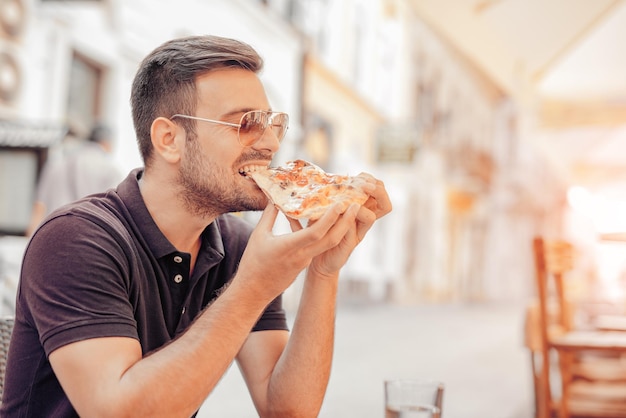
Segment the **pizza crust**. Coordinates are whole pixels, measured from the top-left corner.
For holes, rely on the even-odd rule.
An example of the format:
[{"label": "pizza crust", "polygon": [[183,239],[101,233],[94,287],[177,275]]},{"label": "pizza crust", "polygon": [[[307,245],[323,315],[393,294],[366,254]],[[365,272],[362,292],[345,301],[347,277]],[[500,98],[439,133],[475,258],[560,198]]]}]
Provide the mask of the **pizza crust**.
[{"label": "pizza crust", "polygon": [[258,169],[247,174],[282,212],[290,218],[315,220],[320,218],[333,204],[338,203],[342,204],[342,210],[346,210],[350,204],[355,203],[362,205],[368,198],[368,194],[364,192],[363,186],[367,183],[364,178],[344,175],[337,175],[326,173],[319,167],[303,160],[289,161],[285,166],[276,168]]}]

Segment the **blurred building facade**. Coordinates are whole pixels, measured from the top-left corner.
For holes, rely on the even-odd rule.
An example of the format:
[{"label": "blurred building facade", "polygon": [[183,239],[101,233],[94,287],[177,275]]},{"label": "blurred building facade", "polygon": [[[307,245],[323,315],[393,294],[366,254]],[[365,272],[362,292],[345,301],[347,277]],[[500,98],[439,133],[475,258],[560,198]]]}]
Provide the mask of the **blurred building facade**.
[{"label": "blurred building facade", "polygon": [[410,1],[396,0],[331,2],[322,0],[285,2],[270,1],[277,9],[289,2],[292,20],[307,36],[304,100],[305,141],[316,143],[324,136],[321,162],[332,170],[365,166],[385,180],[394,201],[394,212],[372,231],[372,235],[356,252],[345,269],[343,279],[348,291],[363,292],[372,299],[382,298],[396,302],[468,300],[496,300],[522,298],[532,293],[533,267],[529,243],[536,232],[559,234],[566,186],[544,157],[529,145],[534,115],[499,87],[422,20]]},{"label": "blurred building facade", "polygon": [[551,219],[561,206],[564,186],[524,139],[532,117],[422,21],[406,0],[209,0],[181,0],[175,3],[164,0],[10,0],[0,8],[0,123],[21,127],[18,143],[0,129],[0,235],[0,261],[5,283],[16,279],[16,246],[26,244],[21,233],[41,164],[60,142],[62,127],[69,121],[109,123],[117,134],[116,159],[127,169],[141,165],[134,140],[129,103],[130,85],[139,61],[158,44],[173,37],[207,33],[237,38],[254,45],[267,62],[262,76],[273,108],[288,111],[292,125],[277,162],[297,157],[311,160],[329,171],[354,174],[366,170],[385,180],[394,204],[394,211],[377,225],[343,271],[342,290],[345,296],[398,303],[461,300],[499,300],[524,297],[533,290],[529,239],[536,231],[560,227]]}]

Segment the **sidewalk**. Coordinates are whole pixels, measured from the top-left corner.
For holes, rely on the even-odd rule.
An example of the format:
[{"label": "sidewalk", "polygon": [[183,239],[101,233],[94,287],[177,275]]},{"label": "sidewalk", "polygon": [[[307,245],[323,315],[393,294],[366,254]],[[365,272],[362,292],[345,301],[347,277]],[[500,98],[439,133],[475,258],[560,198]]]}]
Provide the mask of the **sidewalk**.
[{"label": "sidewalk", "polygon": [[[533,418],[533,393],[528,354],[523,346],[523,302],[502,304],[464,304],[409,306],[340,306],[338,314],[335,359],[327,395],[320,418],[380,418],[384,416],[382,383],[386,378],[411,377],[442,380],[445,386],[443,418]],[[257,417],[236,365],[227,374],[200,411],[198,417],[242,418]]]}]

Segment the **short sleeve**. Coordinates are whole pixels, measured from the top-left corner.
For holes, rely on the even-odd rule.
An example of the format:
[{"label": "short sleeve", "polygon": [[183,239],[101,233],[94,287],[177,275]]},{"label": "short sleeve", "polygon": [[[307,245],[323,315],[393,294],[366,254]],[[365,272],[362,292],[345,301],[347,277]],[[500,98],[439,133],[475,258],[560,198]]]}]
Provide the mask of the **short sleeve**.
[{"label": "short sleeve", "polygon": [[285,310],[283,309],[282,300],[282,295],[272,301],[265,310],[264,312],[251,331],[282,330],[289,330],[287,323]]},{"label": "short sleeve", "polygon": [[27,318],[38,330],[40,341],[48,355],[57,348],[75,341],[104,336],[125,336],[138,339],[136,325],[128,294],[128,267],[119,261],[125,259],[123,250],[113,238],[88,220],[81,217],[68,214],[52,218],[38,230],[31,240],[24,257],[19,297],[23,298]]}]

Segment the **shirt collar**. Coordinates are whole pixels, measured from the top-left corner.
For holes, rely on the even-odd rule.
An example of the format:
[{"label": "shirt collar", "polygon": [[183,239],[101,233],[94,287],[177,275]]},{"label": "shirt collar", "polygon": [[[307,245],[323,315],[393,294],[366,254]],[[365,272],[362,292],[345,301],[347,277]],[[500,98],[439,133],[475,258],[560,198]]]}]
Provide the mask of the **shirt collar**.
[{"label": "shirt collar", "polygon": [[[143,169],[138,168],[131,171],[124,181],[118,186],[118,193],[128,210],[134,222],[134,226],[138,229],[138,234],[143,238],[153,254],[158,258],[163,257],[178,251],[169,240],[165,237],[152,218],[145,204],[139,188],[139,180],[143,174]],[[216,221],[214,221],[206,227],[202,234],[202,241],[201,252],[216,252],[218,257],[224,257],[224,247],[220,231]]]}]

